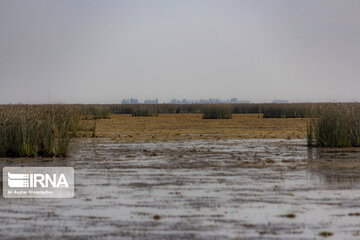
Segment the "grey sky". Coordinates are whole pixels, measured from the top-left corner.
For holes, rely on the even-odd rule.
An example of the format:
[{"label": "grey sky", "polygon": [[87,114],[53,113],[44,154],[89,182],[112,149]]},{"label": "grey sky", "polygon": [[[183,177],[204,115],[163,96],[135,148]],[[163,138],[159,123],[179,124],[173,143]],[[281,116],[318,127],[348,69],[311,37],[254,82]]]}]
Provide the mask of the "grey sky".
[{"label": "grey sky", "polygon": [[321,101],[328,100],[360,100],[360,1],[301,0],[197,1],[156,1],[64,0],[58,1],[0,0],[0,103],[42,103],[46,102],[117,103],[124,98],[135,97],[141,100],[158,97],[162,102],[175,98],[195,99],[212,97],[225,99],[234,97],[256,101],[266,101],[274,99],[305,100]]}]

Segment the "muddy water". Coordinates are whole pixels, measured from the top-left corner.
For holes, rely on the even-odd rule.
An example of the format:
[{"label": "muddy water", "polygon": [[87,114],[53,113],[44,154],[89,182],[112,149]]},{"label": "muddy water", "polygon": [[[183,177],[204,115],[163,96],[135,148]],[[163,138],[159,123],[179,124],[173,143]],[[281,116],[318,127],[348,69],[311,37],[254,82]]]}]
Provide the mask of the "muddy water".
[{"label": "muddy water", "polygon": [[303,140],[249,140],[140,143],[118,143],[103,139],[78,140],[73,145],[72,156],[67,159],[53,160],[40,159],[31,163],[25,159],[3,159],[0,166],[70,166],[75,168],[75,199],[0,199],[0,239],[30,238],[43,239],[53,238],[82,239],[293,239],[306,239],[323,238],[318,234],[333,234],[332,239],[360,239],[360,172],[358,164],[360,157],[359,151],[333,151],[308,149]]}]

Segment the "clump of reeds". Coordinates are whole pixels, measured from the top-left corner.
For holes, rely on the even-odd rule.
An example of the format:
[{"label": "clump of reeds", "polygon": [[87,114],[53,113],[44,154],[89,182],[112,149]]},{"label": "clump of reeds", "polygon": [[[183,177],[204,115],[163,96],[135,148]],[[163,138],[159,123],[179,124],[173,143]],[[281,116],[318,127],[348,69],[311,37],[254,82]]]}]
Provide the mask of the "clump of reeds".
[{"label": "clump of reeds", "polygon": [[307,128],[307,140],[308,146],[325,147],[360,147],[360,106],[357,104],[330,104],[325,106],[318,110],[318,117],[309,121]]},{"label": "clump of reeds", "polygon": [[0,157],[8,156],[13,157],[30,157],[41,156],[48,157],[57,156],[62,157],[67,156],[71,138],[74,136],[78,126],[78,116],[74,107],[63,105],[8,105],[0,107]]},{"label": "clump of reeds", "polygon": [[109,106],[101,105],[81,105],[77,107],[79,108],[81,115],[82,113],[82,119],[88,120],[93,119],[110,119],[110,108]]},{"label": "clump of reeds", "polygon": [[132,116],[157,116],[157,114],[158,110],[157,110],[156,106],[152,105],[138,105],[140,106],[136,106],[132,111]]},{"label": "clump of reeds", "polygon": [[261,104],[260,107],[264,118],[304,118],[310,116],[312,111],[311,106],[315,106],[317,104]]},{"label": "clump of reeds", "polygon": [[225,105],[209,105],[203,109],[203,119],[231,119],[232,117],[231,110],[229,106]]}]

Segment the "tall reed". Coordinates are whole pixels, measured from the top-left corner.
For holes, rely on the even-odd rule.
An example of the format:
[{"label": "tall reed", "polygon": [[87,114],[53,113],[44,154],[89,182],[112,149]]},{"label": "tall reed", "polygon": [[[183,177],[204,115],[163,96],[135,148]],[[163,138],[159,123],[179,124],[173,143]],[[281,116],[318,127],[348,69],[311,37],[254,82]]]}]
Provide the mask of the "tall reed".
[{"label": "tall reed", "polygon": [[63,105],[5,105],[0,107],[0,156],[23,157],[29,157],[42,156],[46,157],[57,156],[67,156],[71,138],[74,136],[78,126],[78,116],[74,107]]},{"label": "tall reed", "polygon": [[307,140],[308,146],[327,147],[360,147],[360,106],[357,104],[330,104],[323,107],[318,110],[318,117],[309,121],[307,129]]}]

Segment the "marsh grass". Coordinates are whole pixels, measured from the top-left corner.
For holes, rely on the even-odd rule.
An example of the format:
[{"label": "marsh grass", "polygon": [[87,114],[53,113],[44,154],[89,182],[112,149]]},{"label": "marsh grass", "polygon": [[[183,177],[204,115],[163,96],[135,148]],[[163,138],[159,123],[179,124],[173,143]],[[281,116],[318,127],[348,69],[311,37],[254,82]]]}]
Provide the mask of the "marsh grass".
[{"label": "marsh grass", "polygon": [[321,147],[360,147],[360,108],[359,104],[331,104],[322,107],[318,111],[318,117],[309,121],[307,128],[307,142],[308,146]]},{"label": "marsh grass", "polygon": [[140,105],[136,107],[132,110],[132,116],[157,116],[158,111],[159,111],[155,105]]},{"label": "marsh grass", "polygon": [[209,105],[203,109],[203,119],[230,119],[232,118],[231,109],[229,106],[223,105]]},{"label": "marsh grass", "polygon": [[0,156],[3,157],[7,156],[12,157],[33,157],[38,156],[49,157],[56,156],[63,157],[67,156],[71,138],[75,135],[79,125],[77,112],[74,107],[63,105],[6,105],[0,107]]},{"label": "marsh grass", "polygon": [[134,116],[152,116],[157,114],[178,113],[204,113],[209,110],[209,106],[216,106],[219,108],[223,108],[226,110],[230,110],[231,114],[243,114],[254,113],[256,114],[263,113],[264,118],[298,118],[311,117],[314,109],[323,104],[313,103],[294,103],[278,104],[266,103],[262,104],[248,103],[225,103],[223,104],[123,104],[101,105],[98,106],[108,106],[111,114],[131,114]]},{"label": "marsh grass", "polygon": [[110,119],[110,107],[105,105],[76,105],[75,107],[78,109],[82,116],[80,117],[84,120],[103,119]]}]

